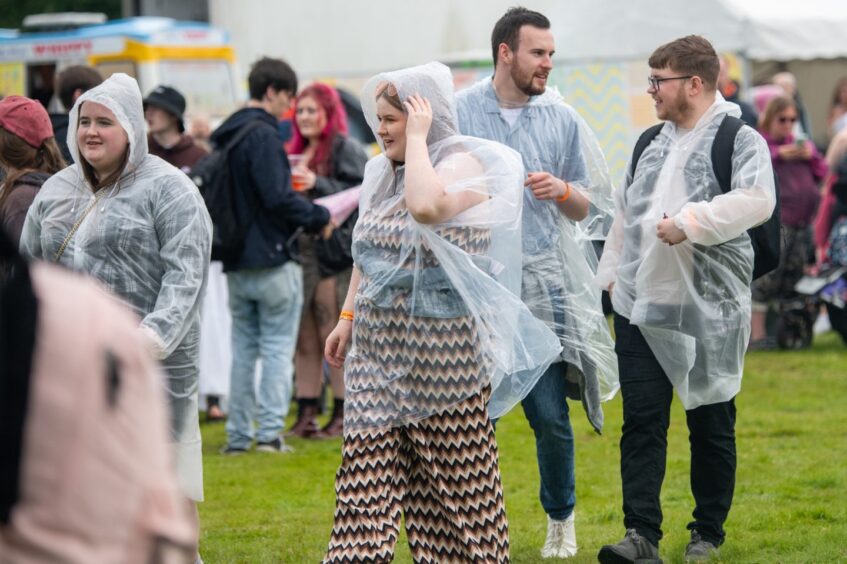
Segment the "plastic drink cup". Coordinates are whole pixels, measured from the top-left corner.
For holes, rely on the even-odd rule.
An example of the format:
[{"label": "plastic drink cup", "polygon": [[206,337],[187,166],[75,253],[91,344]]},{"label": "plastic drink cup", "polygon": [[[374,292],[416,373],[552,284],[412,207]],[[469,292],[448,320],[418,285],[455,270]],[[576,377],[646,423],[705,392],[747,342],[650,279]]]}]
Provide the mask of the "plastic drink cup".
[{"label": "plastic drink cup", "polygon": [[297,167],[305,163],[304,155],[299,154],[295,155],[288,154],[288,158],[292,174],[292,188],[296,191],[303,191],[305,188],[305,184],[302,177],[294,172]]}]

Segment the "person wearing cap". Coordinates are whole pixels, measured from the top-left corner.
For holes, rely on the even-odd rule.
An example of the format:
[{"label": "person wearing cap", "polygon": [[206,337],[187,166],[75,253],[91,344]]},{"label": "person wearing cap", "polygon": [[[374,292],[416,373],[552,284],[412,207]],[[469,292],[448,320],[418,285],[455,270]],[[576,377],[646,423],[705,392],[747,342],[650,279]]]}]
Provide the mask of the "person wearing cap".
[{"label": "person wearing cap", "polygon": [[156,155],[184,172],[189,173],[198,160],[207,154],[206,150],[197,145],[191,137],[185,134],[184,115],[186,104],[184,96],[177,90],[169,86],[161,85],[152,91],[144,100],[144,111],[148,129],[148,144],[150,154]]},{"label": "person wearing cap", "polygon": [[[42,184],[52,175],[65,167],[65,163],[55,139],[50,119],[44,107],[37,101],[21,96],[9,96],[0,101],[0,161],[5,177],[0,189],[0,222],[14,244],[18,245],[27,212]],[[0,278],[5,270],[0,263]]]}]

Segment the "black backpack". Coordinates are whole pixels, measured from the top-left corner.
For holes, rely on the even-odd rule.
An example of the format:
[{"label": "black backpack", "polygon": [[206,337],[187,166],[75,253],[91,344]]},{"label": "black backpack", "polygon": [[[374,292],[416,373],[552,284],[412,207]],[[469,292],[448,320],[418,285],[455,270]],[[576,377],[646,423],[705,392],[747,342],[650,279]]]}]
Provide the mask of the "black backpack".
[{"label": "black backpack", "polygon": [[[758,278],[772,271],[778,266],[781,246],[779,190],[776,174],[774,174],[776,205],[770,218],[762,224],[748,230],[754,252],[753,280]],[[720,124],[711,148],[711,159],[713,170],[722,192],[726,193],[731,190],[732,160],[736,135],[744,124],[743,120],[727,115]],[[630,172],[633,177],[637,163],[642,153],[663,128],[664,122],[649,128],[643,132],[636,143],[633,153]]]},{"label": "black backpack", "polygon": [[[242,224],[239,220],[236,208],[235,186],[233,181],[229,158],[230,152],[251,131],[258,127],[270,125],[258,120],[254,120],[242,126],[223,147],[217,147],[209,154],[200,159],[191,170],[190,176],[202,195],[213,223],[213,236],[211,258],[228,263],[237,261],[242,253],[247,232],[250,222]],[[251,191],[247,191],[246,195],[251,211],[250,216],[254,216],[258,205],[257,196]]]}]

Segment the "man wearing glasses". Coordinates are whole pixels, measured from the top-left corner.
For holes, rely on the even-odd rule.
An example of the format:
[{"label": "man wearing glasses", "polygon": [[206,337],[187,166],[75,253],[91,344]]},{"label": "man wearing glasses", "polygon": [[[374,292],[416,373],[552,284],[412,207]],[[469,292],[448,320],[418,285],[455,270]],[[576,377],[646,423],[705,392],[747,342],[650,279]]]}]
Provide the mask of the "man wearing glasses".
[{"label": "man wearing glasses", "polygon": [[[612,295],[624,420],[620,445],[625,537],[620,543],[603,546],[599,554],[600,563],[661,562],[657,546],[662,538],[660,492],[665,472],[669,413],[675,391],[685,407],[691,447],[691,487],[695,504],[684,561],[705,561],[715,557],[725,537],[723,526],[732,502],[736,468],[734,397],[739,391],[746,347],[750,332],[753,249],[746,230],[768,220],[775,206],[775,190],[768,145],[751,127],[737,123],[729,157],[717,160],[712,164],[713,145],[724,120],[731,124],[741,115],[737,105],[726,102],[716,88],[720,62],[712,46],[701,36],[683,37],[658,48],[649,59],[650,73],[647,92],[653,99],[657,116],[665,122],[639,154],[637,149],[627,173],[625,185],[616,195],[616,215],[595,280]],[[731,190],[722,190],[716,171],[721,170],[718,160],[731,160]]]}]

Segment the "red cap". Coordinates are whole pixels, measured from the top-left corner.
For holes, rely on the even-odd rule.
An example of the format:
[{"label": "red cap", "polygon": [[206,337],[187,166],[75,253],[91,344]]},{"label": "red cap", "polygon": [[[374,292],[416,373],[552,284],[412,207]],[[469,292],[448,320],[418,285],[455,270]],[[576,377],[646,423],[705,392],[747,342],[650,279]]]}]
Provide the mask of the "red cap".
[{"label": "red cap", "polygon": [[40,148],[44,140],[54,135],[52,125],[47,112],[40,103],[26,97],[13,95],[3,98],[0,102],[0,126],[21,138],[28,144],[36,148]]}]

